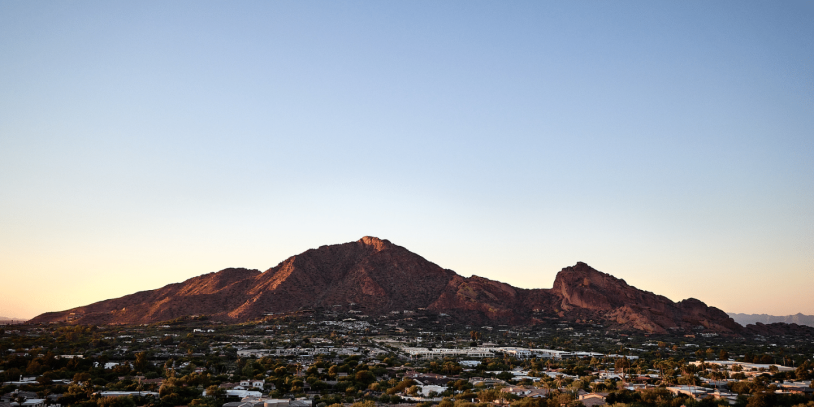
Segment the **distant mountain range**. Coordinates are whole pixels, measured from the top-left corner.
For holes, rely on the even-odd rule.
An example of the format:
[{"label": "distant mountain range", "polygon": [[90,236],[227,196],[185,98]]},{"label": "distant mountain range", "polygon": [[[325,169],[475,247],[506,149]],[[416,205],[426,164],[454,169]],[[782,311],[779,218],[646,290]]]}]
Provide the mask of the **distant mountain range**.
[{"label": "distant mountain range", "polygon": [[19,321],[23,322],[27,320],[24,319],[11,317],[6,317],[0,316],[0,321]]},{"label": "distant mountain range", "polygon": [[761,323],[763,324],[778,323],[782,323],[804,325],[814,327],[814,315],[806,315],[799,313],[794,315],[778,316],[763,314],[728,313],[735,321],[742,325]]},{"label": "distant mountain range", "polygon": [[[741,334],[750,332],[722,311],[691,298],[676,303],[663,296],[638,289],[613,276],[596,270],[581,261],[558,272],[552,289],[524,289],[476,276],[465,278],[389,241],[372,237],[365,237],[355,242],[323,246],[291,257],[265,272],[240,268],[232,268],[199,276],[155,290],[145,291],[60,312],[49,312],[32,319],[31,323],[67,322],[89,324],[138,324],[158,322],[189,315],[207,315],[210,319],[226,322],[240,322],[263,319],[266,315],[293,312],[319,312],[323,310],[354,310],[373,316],[408,310],[437,313],[466,324],[515,325],[550,324],[564,322],[600,324],[607,329],[679,334],[703,331],[724,334]],[[760,333],[772,332],[772,325],[760,325]]]}]

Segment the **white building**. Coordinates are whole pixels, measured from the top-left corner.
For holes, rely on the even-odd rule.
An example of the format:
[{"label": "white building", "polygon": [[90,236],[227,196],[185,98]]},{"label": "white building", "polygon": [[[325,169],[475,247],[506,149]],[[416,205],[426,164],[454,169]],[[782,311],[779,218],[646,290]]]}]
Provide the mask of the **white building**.
[{"label": "white building", "polygon": [[245,381],[240,381],[239,386],[243,388],[243,389],[247,389],[256,388],[262,390],[264,389],[264,381],[260,380],[243,380]]},{"label": "white building", "polygon": [[462,349],[436,348],[431,349],[425,348],[405,347],[401,349],[412,358],[421,359],[430,359],[450,357],[457,357],[478,358],[493,357],[494,353],[490,350],[486,348],[466,348]]},{"label": "white building", "polygon": [[[242,390],[229,389],[225,391],[227,396],[233,396],[241,398],[250,397],[254,397],[258,398],[262,397],[262,393],[258,391]],[[202,394],[202,395],[206,397],[207,393],[205,389]]]},{"label": "white building", "polygon": [[430,392],[434,392],[440,395],[442,393],[447,390],[447,388],[443,386],[433,385],[421,385],[420,388],[420,392],[423,397],[430,397]]},{"label": "white building", "polygon": [[110,397],[131,396],[149,396],[158,397],[160,393],[148,391],[103,391],[95,393],[102,397]]},{"label": "white building", "polygon": [[[783,372],[794,371],[794,367],[789,367],[776,364],[765,364],[749,363],[733,361],[725,361],[716,360],[712,361],[704,361],[705,364],[721,366],[731,369],[734,365],[740,365],[744,371],[760,371],[761,368],[765,371],[769,371],[773,365],[777,367],[778,371]],[[698,361],[694,361],[689,363],[698,366],[703,362]]]}]

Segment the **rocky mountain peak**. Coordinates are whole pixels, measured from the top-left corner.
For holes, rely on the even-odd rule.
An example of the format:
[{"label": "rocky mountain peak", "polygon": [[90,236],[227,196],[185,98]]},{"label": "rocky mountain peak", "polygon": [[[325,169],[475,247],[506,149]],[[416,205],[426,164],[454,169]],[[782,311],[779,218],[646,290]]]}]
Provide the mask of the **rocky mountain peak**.
[{"label": "rocky mountain peak", "polygon": [[363,245],[368,246],[372,248],[377,251],[381,251],[393,246],[389,240],[384,239],[380,239],[376,237],[370,236],[365,236],[358,240],[357,242]]},{"label": "rocky mountain peak", "polygon": [[593,291],[598,290],[604,291],[611,290],[623,290],[629,287],[627,283],[623,280],[606,273],[601,272],[582,262],[577,262],[576,265],[563,268],[557,275],[554,282],[553,291],[567,297],[568,293],[576,289],[585,289]]}]

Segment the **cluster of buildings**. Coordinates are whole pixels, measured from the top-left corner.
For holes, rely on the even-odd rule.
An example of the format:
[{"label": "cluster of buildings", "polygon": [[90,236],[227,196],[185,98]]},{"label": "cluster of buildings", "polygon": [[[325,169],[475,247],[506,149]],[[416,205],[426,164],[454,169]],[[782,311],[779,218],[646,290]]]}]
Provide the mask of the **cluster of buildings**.
[{"label": "cluster of buildings", "polygon": [[409,347],[401,347],[401,351],[412,359],[433,359],[449,357],[480,358],[489,358],[494,357],[499,354],[504,354],[521,359],[536,358],[559,359],[590,357],[627,358],[631,360],[638,359],[638,356],[630,355],[606,354],[594,352],[577,352],[558,350],[515,347],[497,346],[457,348],[431,348]]}]

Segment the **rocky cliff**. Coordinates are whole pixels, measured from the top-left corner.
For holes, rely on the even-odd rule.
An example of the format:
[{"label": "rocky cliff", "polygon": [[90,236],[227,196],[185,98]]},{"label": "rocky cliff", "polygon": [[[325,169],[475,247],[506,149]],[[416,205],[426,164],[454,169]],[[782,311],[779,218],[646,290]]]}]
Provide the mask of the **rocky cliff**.
[{"label": "rocky cliff", "polygon": [[560,298],[559,306],[563,313],[586,313],[596,319],[634,328],[641,331],[663,333],[672,328],[689,329],[700,326],[709,331],[728,333],[738,332],[743,328],[721,310],[707,305],[697,299],[691,298],[676,303],[663,296],[637,289],[629,285],[623,280],[595,270],[583,262],[563,269],[556,277],[552,291]]},{"label": "rocky cliff", "polygon": [[739,333],[743,329],[721,310],[708,306],[694,298],[675,303],[665,297],[637,289],[622,280],[596,270],[582,262],[559,271],[552,289],[523,289],[477,276],[466,278],[441,267],[402,247],[374,237],[365,237],[355,242],[320,247],[289,258],[265,272],[236,268],[203,275],[155,290],[142,292],[65,311],[42,314],[30,322],[34,323],[64,321],[100,324],[130,324],[155,322],[195,314],[229,322],[247,321],[262,318],[265,314],[353,305],[369,315],[380,315],[392,311],[424,309],[446,314],[468,323],[535,324],[550,319],[599,323],[608,327],[666,334],[671,329],[705,330],[722,333]]}]

